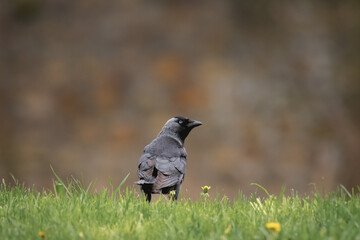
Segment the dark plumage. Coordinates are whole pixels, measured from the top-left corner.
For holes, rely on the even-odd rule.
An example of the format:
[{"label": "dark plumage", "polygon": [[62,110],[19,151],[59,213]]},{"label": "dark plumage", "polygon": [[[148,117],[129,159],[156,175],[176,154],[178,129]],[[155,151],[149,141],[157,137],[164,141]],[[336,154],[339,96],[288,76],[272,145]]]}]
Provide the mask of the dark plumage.
[{"label": "dark plumage", "polygon": [[145,193],[147,201],[151,202],[151,194],[156,194],[160,193],[164,194],[168,194],[173,190],[177,191],[174,197],[177,200],[181,186],[185,173],[187,152],[184,147],[184,142],[190,131],[195,127],[202,125],[202,123],[198,121],[194,121],[184,117],[174,117],[167,121],[158,135],[151,143],[144,148],[143,155],[140,157],[138,167],[138,177],[141,179],[135,183],[141,186],[141,190]]}]

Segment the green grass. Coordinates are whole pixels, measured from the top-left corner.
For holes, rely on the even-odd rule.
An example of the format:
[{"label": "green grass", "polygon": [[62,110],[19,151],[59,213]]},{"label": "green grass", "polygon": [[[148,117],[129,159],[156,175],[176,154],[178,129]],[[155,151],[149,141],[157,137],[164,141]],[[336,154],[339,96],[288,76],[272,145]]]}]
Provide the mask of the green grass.
[{"label": "green grass", "polygon": [[[293,192],[290,196],[284,196],[283,192],[278,196],[270,196],[260,199],[255,196],[245,197],[240,192],[238,198],[231,201],[224,197],[218,195],[213,199],[202,195],[199,201],[184,200],[173,202],[163,198],[149,204],[131,188],[120,192],[121,183],[115,190],[110,180],[111,186],[109,190],[104,190],[100,193],[94,193],[91,186],[85,188],[75,179],[66,184],[59,179],[54,185],[54,191],[35,191],[17,183],[11,187],[2,180],[0,191],[0,239],[42,239],[39,235],[40,230],[45,234],[45,239],[188,239],[229,239],[360,239],[360,195],[340,187],[337,191],[323,195],[315,192],[310,196],[300,196]],[[267,222],[277,222],[281,224],[281,231],[277,233],[264,228]],[[209,190],[210,195],[216,194]]]}]

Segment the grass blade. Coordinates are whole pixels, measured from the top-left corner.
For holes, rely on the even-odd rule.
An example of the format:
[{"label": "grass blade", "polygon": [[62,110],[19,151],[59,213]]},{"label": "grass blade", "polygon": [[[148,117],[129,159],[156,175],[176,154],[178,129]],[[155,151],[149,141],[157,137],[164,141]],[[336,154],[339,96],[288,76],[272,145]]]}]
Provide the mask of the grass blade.
[{"label": "grass blade", "polygon": [[352,197],[351,193],[345,188],[346,187],[341,184],[340,185],[340,186],[340,187],[348,196],[350,199]]},{"label": "grass blade", "polygon": [[122,181],[117,188],[116,187],[115,193],[119,191],[121,187],[125,182],[129,176],[130,174],[129,172],[124,179]]},{"label": "grass blade", "polygon": [[270,196],[270,195],[266,189],[267,188],[265,188],[259,184],[255,183],[251,183],[250,185],[254,185],[260,188],[266,193],[269,198]]},{"label": "grass blade", "polygon": [[64,188],[69,195],[71,196],[71,193],[68,188],[58,175],[56,174],[52,166],[50,164],[50,167],[52,171],[56,178],[59,182]]}]

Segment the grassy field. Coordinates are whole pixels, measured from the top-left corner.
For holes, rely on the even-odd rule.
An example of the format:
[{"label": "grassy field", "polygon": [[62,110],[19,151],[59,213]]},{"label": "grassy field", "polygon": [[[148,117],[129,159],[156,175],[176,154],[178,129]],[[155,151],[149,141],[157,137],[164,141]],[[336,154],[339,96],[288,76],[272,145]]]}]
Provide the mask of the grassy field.
[{"label": "grassy field", "polygon": [[[268,195],[265,199],[254,196],[246,197],[239,193],[238,198],[230,200],[223,196],[211,197],[216,194],[209,190],[210,197],[199,190],[200,200],[196,201],[186,200],[175,202],[162,198],[149,204],[132,189],[120,190],[121,184],[115,188],[111,185],[111,189],[105,190],[100,193],[93,193],[91,186],[83,187],[79,181],[73,179],[70,183],[64,183],[59,179],[54,185],[54,190],[38,192],[32,189],[28,189],[17,183],[12,186],[2,181],[0,192],[0,239],[155,239],[348,239],[360,239],[360,195],[340,187],[337,191],[323,195],[315,192],[310,196],[299,196],[294,192],[288,196],[281,194],[277,196]],[[261,191],[267,191],[258,186]]]}]

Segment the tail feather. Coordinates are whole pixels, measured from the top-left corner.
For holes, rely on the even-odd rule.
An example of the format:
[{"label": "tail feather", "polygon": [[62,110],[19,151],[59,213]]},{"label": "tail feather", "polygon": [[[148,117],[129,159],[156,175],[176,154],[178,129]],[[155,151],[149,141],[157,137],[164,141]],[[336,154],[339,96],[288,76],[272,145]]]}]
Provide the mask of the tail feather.
[{"label": "tail feather", "polygon": [[140,185],[151,185],[155,183],[155,181],[152,182],[146,181],[143,179],[140,180],[136,182],[135,183],[135,184]]}]

